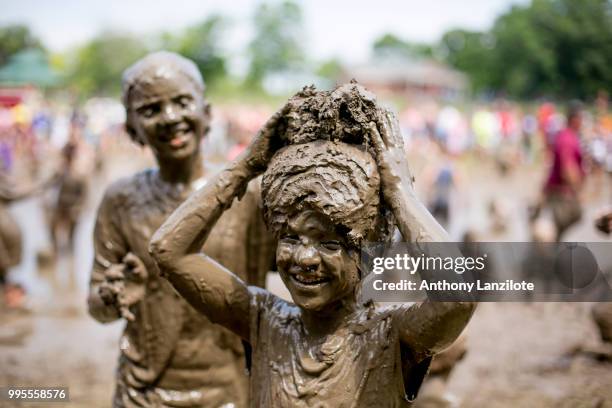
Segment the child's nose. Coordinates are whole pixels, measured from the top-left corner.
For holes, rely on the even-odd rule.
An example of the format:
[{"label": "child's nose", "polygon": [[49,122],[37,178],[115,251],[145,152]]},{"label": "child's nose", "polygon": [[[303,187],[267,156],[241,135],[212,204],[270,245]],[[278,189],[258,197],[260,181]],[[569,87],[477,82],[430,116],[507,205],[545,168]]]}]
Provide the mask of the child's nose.
[{"label": "child's nose", "polygon": [[178,119],[178,114],[176,110],[172,105],[173,104],[168,104],[163,107],[162,114],[162,120],[164,124],[171,124],[175,123]]},{"label": "child's nose", "polygon": [[296,250],[294,257],[296,263],[300,266],[305,269],[312,269],[317,268],[321,261],[318,251],[315,249],[313,245],[299,245]]}]

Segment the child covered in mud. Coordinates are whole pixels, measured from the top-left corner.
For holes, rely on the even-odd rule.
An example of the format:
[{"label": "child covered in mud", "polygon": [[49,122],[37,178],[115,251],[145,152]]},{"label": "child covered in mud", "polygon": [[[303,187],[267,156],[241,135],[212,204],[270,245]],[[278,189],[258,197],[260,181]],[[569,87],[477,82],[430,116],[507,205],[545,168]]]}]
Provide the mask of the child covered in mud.
[{"label": "child covered in mud", "polygon": [[[432,355],[448,346],[460,333],[471,317],[474,303],[439,303],[427,301],[419,305],[387,307],[360,301],[359,286],[362,275],[359,264],[359,249],[363,241],[389,241],[396,223],[406,240],[419,242],[445,239],[444,232],[414,196],[411,177],[406,168],[399,135],[392,115],[378,108],[372,95],[352,83],[327,93],[307,88],[290,100],[285,108],[272,117],[244,155],[176,210],[152,238],[150,251],[171,283],[195,308],[248,341],[253,346],[253,364],[250,383],[250,402],[252,407],[405,407],[415,395]],[[266,222],[280,236],[276,252],[277,267],[294,303],[283,300],[267,291],[249,286],[237,276],[199,251],[218,219],[244,191],[248,182],[263,171],[262,197]]]},{"label": "child covered in mud", "polygon": [[[204,82],[194,63],[176,54],[164,52],[147,55],[125,71],[122,84],[124,103],[127,115],[126,128],[133,140],[153,151],[159,168],[146,170],[116,182],[109,187],[98,210],[94,236],[95,256],[88,301],[90,314],[100,322],[111,322],[121,318],[127,319],[120,343],[120,357],[113,407],[241,407],[246,405],[248,386],[242,345],[239,338],[228,330],[212,323],[180,297],[166,280],[160,278],[156,265],[147,250],[152,234],[189,194],[207,182],[199,144],[209,129],[210,107],[203,95]],[[248,189],[244,200],[221,217],[205,247],[205,251],[213,258],[251,284],[264,286],[265,274],[273,263],[274,244],[266,241],[271,234],[267,234],[259,208],[259,195],[256,189]]]}]

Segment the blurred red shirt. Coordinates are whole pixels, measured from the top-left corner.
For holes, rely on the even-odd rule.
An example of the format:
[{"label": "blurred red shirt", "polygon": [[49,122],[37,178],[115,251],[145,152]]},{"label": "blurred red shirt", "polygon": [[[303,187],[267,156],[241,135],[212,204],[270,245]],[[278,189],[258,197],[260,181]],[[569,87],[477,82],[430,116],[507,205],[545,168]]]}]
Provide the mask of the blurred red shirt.
[{"label": "blurred red shirt", "polygon": [[579,137],[576,132],[569,128],[567,128],[558,133],[555,139],[552,152],[553,162],[547,182],[544,189],[549,192],[554,192],[572,193],[571,185],[565,179],[563,175],[569,167],[575,166],[579,171],[581,179],[584,177],[583,160]]}]

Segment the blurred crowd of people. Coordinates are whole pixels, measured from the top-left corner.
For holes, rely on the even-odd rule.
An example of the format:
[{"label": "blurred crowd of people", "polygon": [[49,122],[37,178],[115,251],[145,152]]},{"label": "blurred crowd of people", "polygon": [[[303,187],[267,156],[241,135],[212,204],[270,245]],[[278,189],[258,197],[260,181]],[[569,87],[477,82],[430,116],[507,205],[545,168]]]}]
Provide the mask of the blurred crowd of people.
[{"label": "blurred crowd of people", "polygon": [[[587,106],[575,101],[564,104],[557,104],[547,101],[527,106],[501,99],[487,104],[482,103],[461,107],[430,102],[416,106],[409,106],[400,113],[400,121],[408,152],[429,156],[426,170],[421,173],[427,192],[427,200],[430,210],[443,225],[448,225],[452,190],[461,184],[462,177],[457,165],[465,156],[475,155],[480,159],[491,159],[502,178],[518,166],[544,165],[548,171],[538,199],[530,205],[532,227],[542,230],[540,220],[543,208],[548,208],[552,214],[551,219],[553,225],[546,225],[548,240],[561,240],[564,232],[581,218],[582,201],[589,199],[583,189],[587,179],[591,177],[596,191],[600,191],[612,172],[612,115],[609,110],[609,95],[602,90],[598,96],[593,106]],[[491,217],[501,226],[503,222],[499,203],[493,200],[489,207]],[[604,209],[603,218],[610,211]]]},{"label": "blurred crowd of people", "polygon": [[[418,170],[417,179],[426,192],[424,199],[433,215],[445,226],[449,226],[453,191],[465,183],[460,164],[467,156],[493,162],[501,178],[518,167],[544,163],[550,170],[541,188],[541,196],[531,204],[531,226],[534,239],[560,240],[567,229],[581,218],[583,197],[580,192],[587,176],[606,184],[612,170],[612,120],[607,93],[601,91],[592,107],[571,103],[570,108],[547,101],[537,104],[523,105],[502,99],[491,102],[459,105],[442,104],[434,101],[406,106],[398,116],[408,155],[424,157],[425,167]],[[47,99],[41,93],[29,92],[17,103],[0,105],[0,173],[2,218],[0,236],[1,247],[20,248],[18,229],[7,208],[10,202],[42,192],[50,241],[49,249],[38,254],[39,261],[54,260],[61,251],[72,251],[75,229],[88,196],[92,177],[102,174],[113,152],[126,151],[147,157],[148,152],[131,144],[123,129],[125,111],[118,100],[97,97],[79,105],[70,97]],[[208,168],[216,170],[239,155],[273,111],[261,106],[232,105],[214,107],[212,129],[203,143]],[[503,205],[493,200],[488,206],[491,219],[502,228],[504,223]],[[14,252],[0,267],[3,281],[9,267],[19,263],[21,254]],[[605,208],[598,222],[602,231],[609,230],[610,210]],[[550,222],[544,226],[540,219],[548,207]]]}]

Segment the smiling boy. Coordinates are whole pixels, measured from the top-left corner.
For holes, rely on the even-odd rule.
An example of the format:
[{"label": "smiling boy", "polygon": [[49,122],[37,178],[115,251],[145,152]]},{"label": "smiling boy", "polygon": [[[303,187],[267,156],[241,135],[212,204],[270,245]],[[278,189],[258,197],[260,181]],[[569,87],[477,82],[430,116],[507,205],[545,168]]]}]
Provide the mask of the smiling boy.
[{"label": "smiling boy", "polygon": [[[90,314],[100,322],[110,322],[122,318],[127,320],[120,344],[121,351],[113,407],[244,407],[248,392],[242,345],[239,338],[227,330],[212,323],[179,297],[168,282],[160,278],[157,266],[146,250],[152,234],[175,208],[193,191],[207,182],[203,169],[200,142],[209,129],[210,107],[203,96],[204,83],[194,63],[176,54],[164,52],[147,55],[125,71],[122,82],[123,100],[127,112],[126,128],[132,139],[153,151],[159,167],[142,172],[117,182],[109,187],[99,207],[94,236],[95,256],[88,301]],[[242,203],[226,213],[219,221],[204,249],[214,258],[252,284],[263,286],[273,255],[273,246],[266,245],[268,237],[259,211],[258,194],[249,188]]]},{"label": "smiling boy", "polygon": [[[306,117],[300,107],[292,111],[291,102],[303,100],[299,93],[285,108],[272,117],[242,157],[231,165],[212,182],[196,193],[175,211],[153,237],[150,249],[162,271],[173,285],[195,308],[249,342],[253,348],[253,368],[250,381],[250,406],[257,407],[405,407],[415,395],[432,355],[444,349],[457,337],[470,319],[475,304],[468,302],[446,303],[427,301],[419,305],[386,307],[359,300],[359,283],[363,277],[359,265],[359,248],[363,241],[389,241],[392,230],[386,208],[390,209],[402,234],[407,240],[428,241],[444,239],[444,233],[415,198],[391,115],[381,111],[376,124],[372,122],[361,128],[361,144],[355,134],[349,135],[352,145],[335,139],[333,128],[316,140],[304,140],[280,148],[282,142],[272,129],[306,129],[294,123]],[[267,291],[248,286],[237,276],[197,250],[206,239],[220,216],[242,192],[250,180],[263,171],[262,194],[266,224],[279,235],[276,257],[278,270],[293,299],[293,303],[281,299]],[[359,105],[362,101],[353,100],[323,118]],[[368,152],[367,143],[372,143],[376,158]],[[317,101],[309,100],[303,103],[312,106]]]}]

